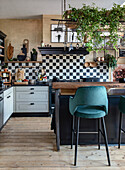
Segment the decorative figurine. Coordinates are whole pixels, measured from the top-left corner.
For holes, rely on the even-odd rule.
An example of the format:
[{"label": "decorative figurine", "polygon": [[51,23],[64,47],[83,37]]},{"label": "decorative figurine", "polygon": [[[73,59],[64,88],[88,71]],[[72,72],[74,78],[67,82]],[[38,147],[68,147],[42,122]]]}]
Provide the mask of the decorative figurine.
[{"label": "decorative figurine", "polygon": [[79,43],[76,44],[76,49],[79,49]]}]

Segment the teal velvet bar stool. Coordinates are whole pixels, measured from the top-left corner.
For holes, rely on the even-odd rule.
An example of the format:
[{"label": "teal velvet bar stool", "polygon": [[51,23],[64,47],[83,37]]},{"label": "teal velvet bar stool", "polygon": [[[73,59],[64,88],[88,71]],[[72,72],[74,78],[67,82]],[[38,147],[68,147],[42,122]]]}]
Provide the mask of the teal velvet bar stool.
[{"label": "teal velvet bar stool", "polygon": [[121,132],[124,132],[125,134],[125,131],[122,127],[122,113],[125,114],[125,96],[120,96],[119,108],[120,112],[119,126],[119,131],[118,144],[118,148],[120,148],[121,140]]},{"label": "teal velvet bar stool", "polygon": [[[69,110],[71,114],[72,116],[73,114],[72,132],[71,136],[72,134],[71,149],[73,145],[74,134],[76,134],[75,153],[74,165],[76,166],[77,160],[77,149],[79,137],[79,130],[80,118],[93,119],[98,119],[98,147],[100,150],[100,134],[102,134],[104,138],[107,156],[109,166],[111,165],[110,160],[109,152],[108,147],[108,143],[106,130],[105,125],[104,116],[108,114],[108,102],[106,88],[103,86],[90,86],[86,87],[82,87],[78,88],[74,97],[70,97],[69,102]],[[75,127],[75,118],[76,120],[76,130]],[[101,122],[102,128],[101,130],[100,124]]]}]

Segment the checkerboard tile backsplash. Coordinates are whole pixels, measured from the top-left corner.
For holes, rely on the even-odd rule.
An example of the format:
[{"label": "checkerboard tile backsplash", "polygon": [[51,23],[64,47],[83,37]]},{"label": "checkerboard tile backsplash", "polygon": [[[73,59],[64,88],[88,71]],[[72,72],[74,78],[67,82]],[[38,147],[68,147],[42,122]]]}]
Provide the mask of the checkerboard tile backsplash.
[{"label": "checkerboard tile backsplash", "polygon": [[[103,82],[108,81],[109,76],[108,69],[106,65],[106,63],[100,63],[97,67],[91,68],[92,67],[87,67],[87,68],[83,66],[85,62],[85,57],[82,55],[54,55],[50,56],[46,55],[47,56],[42,56],[42,63],[8,63],[8,70],[12,72],[12,79],[15,80],[15,74],[16,68],[19,68],[23,66],[28,66],[26,67],[28,68],[23,68],[25,69],[25,78],[28,79],[38,79],[37,74],[40,73],[42,68],[45,68],[46,72],[47,78],[51,80],[55,76],[62,80],[63,79],[68,79],[66,80],[72,79],[74,80],[89,77],[96,77],[100,78],[100,81]],[[30,66],[32,67],[30,68],[27,67]]]}]

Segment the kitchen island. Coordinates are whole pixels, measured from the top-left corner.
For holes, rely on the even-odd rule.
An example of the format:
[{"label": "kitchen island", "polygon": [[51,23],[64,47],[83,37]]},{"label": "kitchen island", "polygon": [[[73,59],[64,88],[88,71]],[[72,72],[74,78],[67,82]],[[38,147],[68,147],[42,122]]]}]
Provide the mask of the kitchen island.
[{"label": "kitchen island", "polygon": [[[74,95],[77,89],[78,88],[84,86],[105,86],[107,90],[109,102],[109,112],[108,116],[105,117],[107,131],[109,143],[114,144],[112,143],[117,143],[118,128],[119,114],[118,104],[120,95],[124,95],[125,93],[125,83],[111,82],[54,82],[52,86],[53,89],[55,89],[55,112],[56,132],[56,139],[57,149],[59,152],[60,148],[60,144],[71,144],[71,131],[72,117],[69,112],[69,97]],[[97,131],[97,124],[96,120],[90,120],[82,119],[81,122],[80,129],[85,132],[90,132]],[[92,144],[97,142],[97,137],[95,134],[89,135],[91,134],[83,134],[81,135],[80,136],[80,144],[88,144],[88,142]],[[125,143],[125,138],[123,137],[121,142]],[[113,90],[111,91],[112,87],[113,88],[117,89],[117,91]],[[119,89],[123,89],[122,91]]]}]

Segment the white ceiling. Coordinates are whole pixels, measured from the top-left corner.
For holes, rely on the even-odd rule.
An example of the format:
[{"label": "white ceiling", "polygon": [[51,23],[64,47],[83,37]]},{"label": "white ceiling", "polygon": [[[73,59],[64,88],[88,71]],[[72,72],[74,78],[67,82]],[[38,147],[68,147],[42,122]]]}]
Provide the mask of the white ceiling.
[{"label": "white ceiling", "polygon": [[[31,18],[38,18],[43,14],[48,15],[61,14],[62,8],[61,9],[62,0],[0,0],[0,19],[13,19],[20,18],[18,19]],[[113,5],[113,3],[121,4],[125,2],[125,0],[66,0],[66,9],[68,9],[68,5],[69,3],[72,7],[76,7],[78,8],[82,7],[82,5],[83,3],[91,5],[94,2],[98,7],[102,7],[110,9]]]}]

